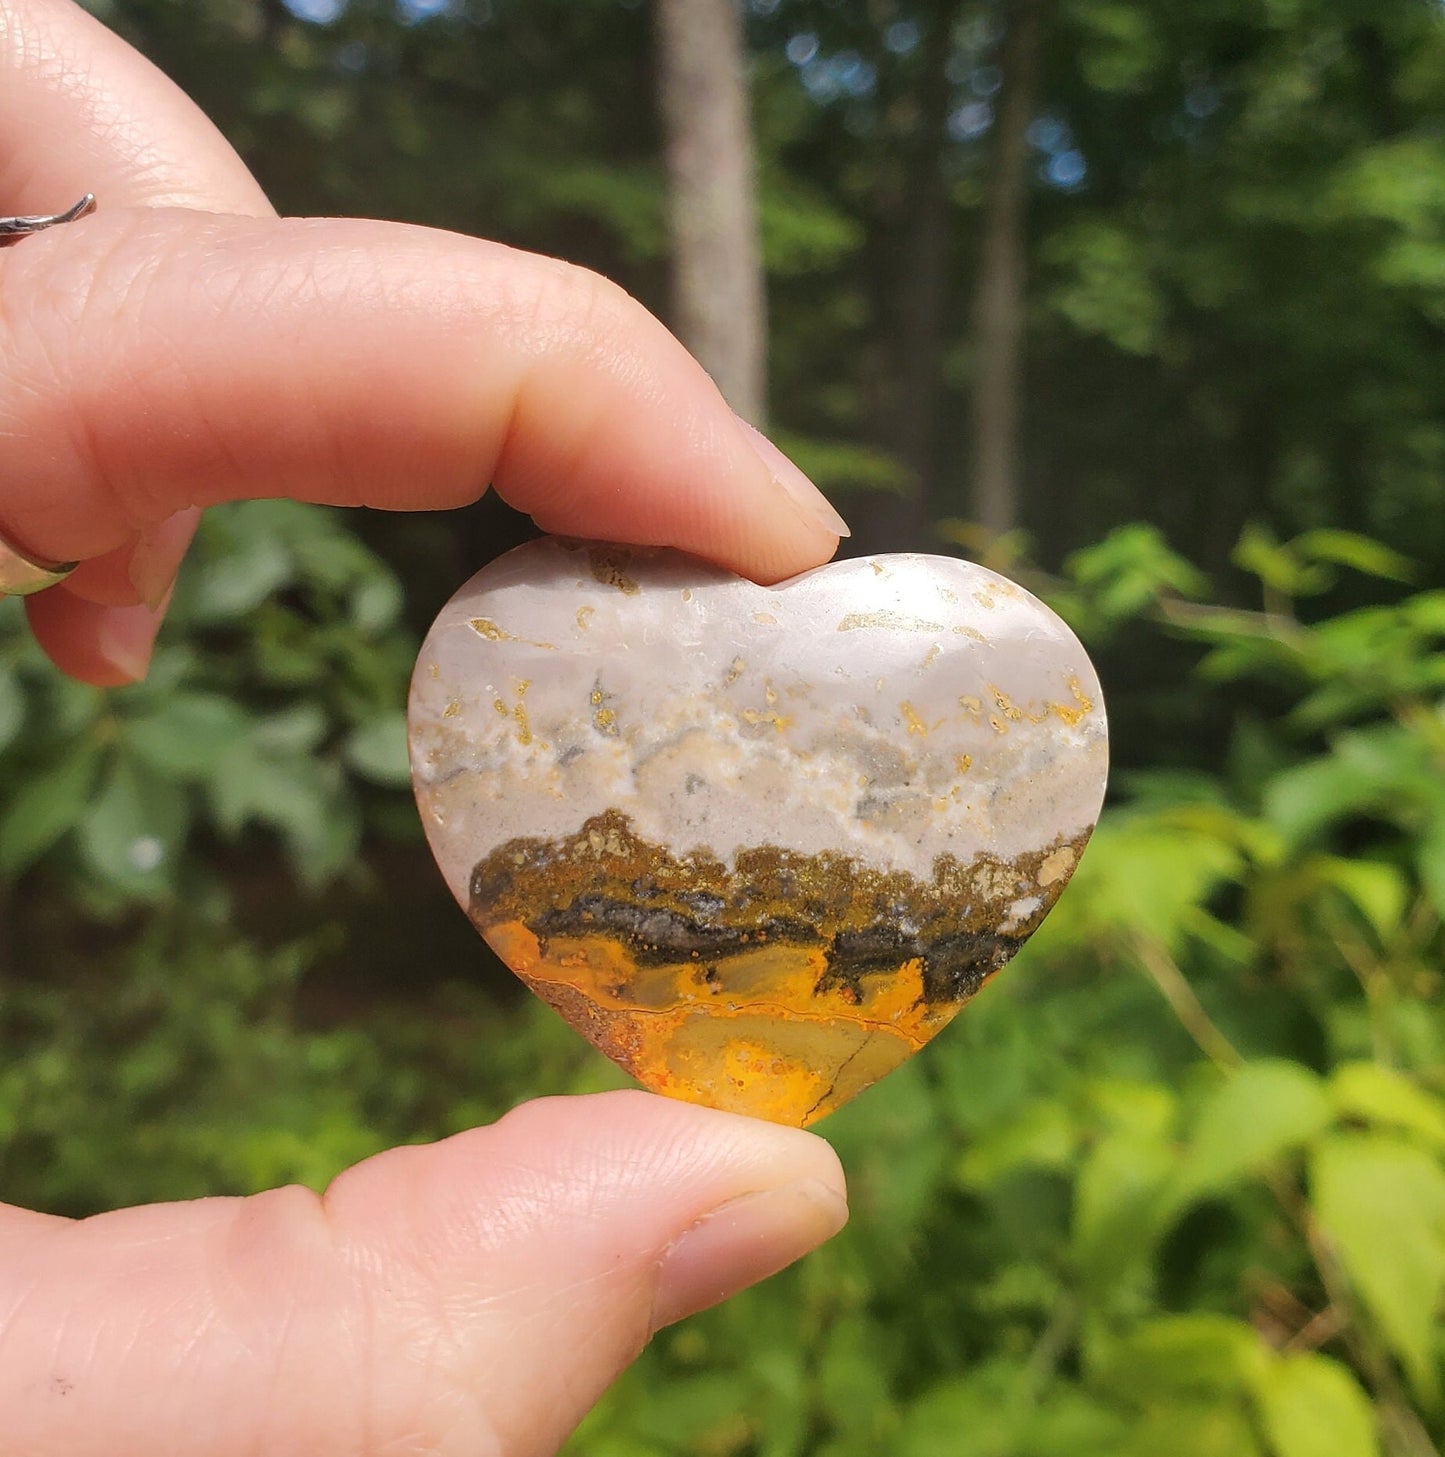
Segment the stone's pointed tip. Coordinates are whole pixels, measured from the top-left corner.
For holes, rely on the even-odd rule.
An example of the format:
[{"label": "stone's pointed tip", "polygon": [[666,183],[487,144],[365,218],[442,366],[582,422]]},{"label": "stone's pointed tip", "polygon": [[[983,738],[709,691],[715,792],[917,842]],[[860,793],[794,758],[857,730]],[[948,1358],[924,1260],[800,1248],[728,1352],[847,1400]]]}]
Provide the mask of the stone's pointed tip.
[{"label": "stone's pointed tip", "polygon": [[1038,926],[1071,876],[1102,801],[1108,742],[1097,680],[1079,644],[1049,609],[991,573],[955,559],[901,555],[819,569],[772,590],[663,549],[559,548],[544,541],[502,557],[459,593],[429,634],[412,690],[411,733],[419,803],[437,861],[480,931],[527,985],[652,1091],[797,1126],[815,1122],[916,1053]]}]

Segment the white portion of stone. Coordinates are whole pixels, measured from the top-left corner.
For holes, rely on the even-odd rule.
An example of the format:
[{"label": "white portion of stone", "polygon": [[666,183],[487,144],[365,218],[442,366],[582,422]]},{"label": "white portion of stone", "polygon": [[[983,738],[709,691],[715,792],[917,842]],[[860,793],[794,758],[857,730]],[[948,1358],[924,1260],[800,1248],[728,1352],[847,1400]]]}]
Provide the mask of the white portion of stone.
[{"label": "white portion of stone", "polygon": [[[609,807],[630,816],[639,836],[680,854],[703,849],[729,863],[739,848],[772,844],[810,854],[828,850],[927,879],[942,852],[967,862],[982,851],[1007,859],[1075,836],[1097,820],[1107,774],[1107,730],[1098,681],[1080,643],[1048,608],[1013,583],[958,559],[904,554],[840,562],[767,589],[671,551],[576,547],[547,539],[509,553],[473,577],[442,610],[422,648],[411,688],[412,771],[426,831],[447,881],[464,907],[473,866],[514,837],[564,838]],[[627,580],[599,580],[588,552],[604,553]]]}]

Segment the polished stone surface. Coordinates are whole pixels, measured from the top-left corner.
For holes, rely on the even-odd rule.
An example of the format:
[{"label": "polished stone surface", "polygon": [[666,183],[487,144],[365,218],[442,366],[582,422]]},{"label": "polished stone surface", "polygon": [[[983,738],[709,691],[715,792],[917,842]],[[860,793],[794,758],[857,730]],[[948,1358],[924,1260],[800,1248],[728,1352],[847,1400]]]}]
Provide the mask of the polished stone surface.
[{"label": "polished stone surface", "polygon": [[1097,678],[1082,648],[1056,616],[1017,585],[956,558],[899,555],[835,563],[769,589],[671,551],[546,540],[502,556],[465,585],[439,615],[419,656],[409,708],[413,773],[426,835],[453,893],[494,949],[528,985],[649,1089],[797,1125],[829,1113],[920,1049],[1038,925],[1065,885],[1096,821],[1107,773],[1107,730]]}]

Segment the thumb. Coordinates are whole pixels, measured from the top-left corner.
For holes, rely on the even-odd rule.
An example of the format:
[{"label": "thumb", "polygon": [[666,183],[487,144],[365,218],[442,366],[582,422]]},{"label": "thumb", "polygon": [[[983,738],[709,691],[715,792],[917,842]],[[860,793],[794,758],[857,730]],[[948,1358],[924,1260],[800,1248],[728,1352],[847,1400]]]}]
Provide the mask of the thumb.
[{"label": "thumb", "polygon": [[492,1126],[430,1146],[395,1149],[347,1171],[321,1199],[294,1187],[251,1198],[133,1209],[77,1223],[12,1212],[0,1221],[0,1409],[7,1413],[0,1451],[57,1457],[304,1452],[310,1457],[395,1453],[528,1457],[551,1453],[655,1330],[774,1272],[834,1234],[846,1217],[841,1171],[832,1150],[814,1135],[627,1092],[529,1103]]}]

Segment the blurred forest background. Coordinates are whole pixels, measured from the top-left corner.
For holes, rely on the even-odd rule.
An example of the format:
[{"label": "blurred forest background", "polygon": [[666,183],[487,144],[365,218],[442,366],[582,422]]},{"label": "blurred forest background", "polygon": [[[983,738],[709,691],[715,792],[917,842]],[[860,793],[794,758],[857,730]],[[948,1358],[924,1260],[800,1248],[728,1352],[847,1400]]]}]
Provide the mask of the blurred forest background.
[{"label": "blurred forest background", "polygon": [[[752,123],[735,103],[726,17],[689,84],[704,0],[94,0],[91,7],[167,70],[216,118],[285,211],[389,216],[487,235],[600,268],[673,322],[853,520],[853,549],[962,551],[1016,574],[1065,612],[1100,663],[1118,750],[1110,807],[1070,891],[1036,940],[927,1053],[822,1126],[851,1172],[854,1225],[802,1268],[661,1336],[586,1425],[574,1449],[591,1457],[1427,1457],[1445,1443],[1445,1022],[1440,1007],[1445,897],[1445,335],[1445,8],[1436,0],[748,0],[738,34]],[[371,518],[261,501],[209,516],[146,685],[106,695],[59,680],[26,641],[17,602],[0,602],[0,1186],[7,1198],[57,1212],[327,1178],[377,1148],[486,1121],[525,1097],[622,1081],[487,959],[429,863],[406,785],[401,708],[418,637],[449,592],[527,529],[491,502],[456,515]],[[713,82],[730,162],[688,168],[688,133]],[[731,188],[730,242],[710,256],[696,217],[712,183]]]}]

